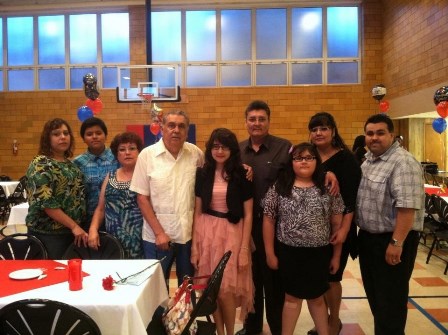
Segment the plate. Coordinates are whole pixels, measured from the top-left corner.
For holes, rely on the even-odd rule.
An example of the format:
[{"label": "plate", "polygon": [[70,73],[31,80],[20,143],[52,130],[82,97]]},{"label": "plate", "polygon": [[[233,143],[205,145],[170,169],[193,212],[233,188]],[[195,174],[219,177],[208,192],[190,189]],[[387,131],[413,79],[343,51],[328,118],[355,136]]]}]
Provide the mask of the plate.
[{"label": "plate", "polygon": [[9,277],[12,279],[19,280],[23,280],[36,278],[43,274],[43,271],[40,269],[24,269],[20,270],[14,271],[9,274]]}]

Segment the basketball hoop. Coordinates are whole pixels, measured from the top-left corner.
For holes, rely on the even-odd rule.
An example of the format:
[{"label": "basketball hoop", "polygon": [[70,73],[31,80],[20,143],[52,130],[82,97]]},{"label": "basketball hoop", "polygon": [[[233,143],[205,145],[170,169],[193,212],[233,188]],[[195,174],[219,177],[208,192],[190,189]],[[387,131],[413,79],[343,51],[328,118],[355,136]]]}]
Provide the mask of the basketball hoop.
[{"label": "basketball hoop", "polygon": [[151,93],[138,93],[137,96],[141,99],[142,105],[142,109],[147,110],[147,109],[150,110],[151,108],[151,103],[154,95]]}]

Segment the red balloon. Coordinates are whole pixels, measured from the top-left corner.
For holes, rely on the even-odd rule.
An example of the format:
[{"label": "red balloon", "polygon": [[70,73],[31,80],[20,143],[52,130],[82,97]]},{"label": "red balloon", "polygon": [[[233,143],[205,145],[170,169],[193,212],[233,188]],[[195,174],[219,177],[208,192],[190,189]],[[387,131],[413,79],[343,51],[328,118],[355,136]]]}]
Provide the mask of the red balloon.
[{"label": "red balloon", "polygon": [[448,101],[442,101],[438,103],[436,109],[437,109],[437,113],[443,118],[446,118],[448,115]]},{"label": "red balloon", "polygon": [[159,123],[158,123],[155,122],[151,123],[150,127],[150,131],[153,135],[157,135],[158,134],[160,130],[160,126]]},{"label": "red balloon", "polygon": [[388,111],[390,106],[389,102],[387,101],[381,101],[379,104],[380,111],[384,113]]},{"label": "red balloon", "polygon": [[88,99],[86,102],[86,106],[87,106],[92,110],[94,115],[99,114],[103,108],[103,104],[101,100],[98,98],[97,98],[94,100]]}]

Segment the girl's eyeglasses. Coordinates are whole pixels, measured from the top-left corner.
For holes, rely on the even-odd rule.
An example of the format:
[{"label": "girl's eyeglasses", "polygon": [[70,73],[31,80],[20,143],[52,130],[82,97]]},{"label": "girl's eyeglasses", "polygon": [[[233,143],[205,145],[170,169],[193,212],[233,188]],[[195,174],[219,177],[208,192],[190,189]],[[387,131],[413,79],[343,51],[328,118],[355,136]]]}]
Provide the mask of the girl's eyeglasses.
[{"label": "girl's eyeglasses", "polygon": [[306,157],[299,156],[295,156],[294,158],[293,156],[293,161],[298,162],[302,162],[304,161],[308,162],[312,161],[317,157],[313,156],[304,156]]}]

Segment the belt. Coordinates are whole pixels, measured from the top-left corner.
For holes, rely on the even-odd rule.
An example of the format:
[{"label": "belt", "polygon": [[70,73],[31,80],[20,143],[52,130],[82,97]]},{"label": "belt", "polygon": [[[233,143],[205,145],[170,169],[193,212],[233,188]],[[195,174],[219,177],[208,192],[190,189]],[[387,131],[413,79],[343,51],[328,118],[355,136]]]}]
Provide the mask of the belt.
[{"label": "belt", "polygon": [[204,213],[217,217],[222,218],[228,218],[228,213],[219,212],[211,209],[206,209],[208,210]]}]

